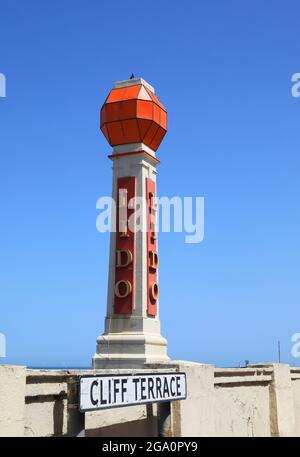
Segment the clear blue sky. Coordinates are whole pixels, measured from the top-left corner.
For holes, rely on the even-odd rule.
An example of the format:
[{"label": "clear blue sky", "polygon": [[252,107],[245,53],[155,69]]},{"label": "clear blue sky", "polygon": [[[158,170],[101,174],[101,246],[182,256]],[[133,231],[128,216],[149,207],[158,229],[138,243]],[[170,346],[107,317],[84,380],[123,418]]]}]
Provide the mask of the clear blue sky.
[{"label": "clear blue sky", "polygon": [[[96,336],[102,333],[106,304],[109,236],[96,232],[96,199],[111,192],[111,164],[107,157],[111,150],[99,129],[99,110],[114,81],[128,78],[132,72],[154,85],[169,114],[169,130],[158,152],[160,158],[158,190],[160,195],[205,196],[205,241],[200,244],[184,244],[184,234],[160,234],[160,301],[162,333],[168,338],[170,357],[231,366],[248,359],[252,362],[277,359],[276,340],[281,339],[283,361],[292,363],[290,335],[300,331],[300,229],[299,178],[300,156],[300,100],[291,96],[291,74],[300,71],[299,2],[272,0],[141,1],[26,0],[2,0],[0,6],[0,71],[7,77],[7,99],[0,98],[0,199],[1,211],[0,332],[6,333],[8,357],[0,362],[50,366],[89,366],[95,349]],[[299,366],[300,358],[292,362]]]}]

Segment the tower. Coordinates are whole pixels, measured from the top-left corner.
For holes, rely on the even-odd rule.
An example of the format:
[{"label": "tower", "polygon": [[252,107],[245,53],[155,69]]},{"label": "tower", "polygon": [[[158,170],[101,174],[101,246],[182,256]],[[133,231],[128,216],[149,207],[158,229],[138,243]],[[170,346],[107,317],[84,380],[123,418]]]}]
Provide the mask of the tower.
[{"label": "tower", "polygon": [[116,222],[116,230],[110,233],[110,251],[107,308],[104,333],[97,338],[97,346],[93,361],[93,368],[141,367],[144,363],[168,361],[166,340],[160,335],[158,270],[159,264],[156,223],[157,212],[156,197],[156,166],[159,162],[156,156],[156,152],[167,130],[167,114],[165,108],[155,94],[154,88],[141,78],[134,78],[115,83],[101,109],[101,131],[114,149],[109,157],[113,163],[113,177],[112,194],[116,207],[113,223]]}]

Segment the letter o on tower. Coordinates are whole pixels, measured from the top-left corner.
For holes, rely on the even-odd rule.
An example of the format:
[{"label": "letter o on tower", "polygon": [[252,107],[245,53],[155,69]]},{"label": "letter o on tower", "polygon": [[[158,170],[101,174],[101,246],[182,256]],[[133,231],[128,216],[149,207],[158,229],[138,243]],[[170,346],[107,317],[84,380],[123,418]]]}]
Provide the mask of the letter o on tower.
[{"label": "letter o on tower", "polygon": [[[119,280],[115,285],[115,295],[119,298],[125,298],[131,293],[132,289],[131,283],[127,280]],[[121,290],[123,289],[124,291]]]},{"label": "letter o on tower", "polygon": [[151,287],[150,290],[150,296],[152,300],[156,301],[158,299],[159,293],[159,288],[157,283],[155,282],[154,282]]}]

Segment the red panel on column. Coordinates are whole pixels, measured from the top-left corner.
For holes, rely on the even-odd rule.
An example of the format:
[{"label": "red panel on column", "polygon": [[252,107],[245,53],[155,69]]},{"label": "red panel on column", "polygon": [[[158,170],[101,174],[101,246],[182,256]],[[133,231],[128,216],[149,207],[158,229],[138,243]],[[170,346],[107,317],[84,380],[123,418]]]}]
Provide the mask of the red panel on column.
[{"label": "red panel on column", "polygon": [[148,292],[147,315],[155,317],[157,314],[157,304],[159,292],[158,287],[158,264],[157,237],[156,217],[157,218],[155,205],[156,201],[155,199],[156,195],[156,185],[154,181],[146,177],[147,214],[147,255],[148,259],[147,263],[147,276]]},{"label": "red panel on column", "polygon": [[128,228],[128,220],[134,209],[128,209],[128,204],[131,199],[135,197],[136,189],[136,178],[133,176],[119,178],[117,184],[117,190],[116,245],[116,259],[114,293],[114,312],[117,314],[131,314],[133,309],[134,301],[134,273],[135,251],[135,234]]}]

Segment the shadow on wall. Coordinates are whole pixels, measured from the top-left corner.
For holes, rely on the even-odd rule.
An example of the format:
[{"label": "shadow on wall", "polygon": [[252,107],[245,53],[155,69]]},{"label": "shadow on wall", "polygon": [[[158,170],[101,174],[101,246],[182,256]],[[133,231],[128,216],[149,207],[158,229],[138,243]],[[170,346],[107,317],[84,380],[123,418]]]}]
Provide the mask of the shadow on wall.
[{"label": "shadow on wall", "polygon": [[110,426],[99,428],[86,430],[85,435],[87,437],[157,437],[157,419],[154,415],[154,417],[124,423],[116,424]]},{"label": "shadow on wall", "polygon": [[53,424],[54,436],[62,436],[63,434],[64,414],[64,403],[62,398],[58,398],[54,403],[53,410]]}]

